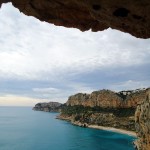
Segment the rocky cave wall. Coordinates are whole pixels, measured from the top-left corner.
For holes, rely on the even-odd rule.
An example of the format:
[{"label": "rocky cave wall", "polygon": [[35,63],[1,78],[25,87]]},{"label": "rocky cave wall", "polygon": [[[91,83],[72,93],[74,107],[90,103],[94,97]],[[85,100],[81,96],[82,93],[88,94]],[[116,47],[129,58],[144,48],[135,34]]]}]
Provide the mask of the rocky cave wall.
[{"label": "rocky cave wall", "polygon": [[59,26],[72,27],[80,29],[81,31],[85,31],[90,29],[93,31],[101,31],[106,29],[110,27],[110,28],[115,29],[132,34],[134,36],[141,38],[150,38],[150,0],[0,0],[0,5],[5,2],[12,2],[13,5],[26,15],[33,16],[43,21],[49,22]]},{"label": "rocky cave wall", "polygon": [[[20,11],[29,16],[33,16],[39,19],[39,20],[48,22],[59,26],[72,27],[80,29],[81,31],[85,31],[90,29],[95,32],[104,30],[108,28],[116,29],[121,31],[129,33],[134,36],[140,38],[150,38],[150,0],[0,0],[0,8],[3,3],[12,2],[13,6],[19,9]],[[148,96],[142,104],[137,107],[136,116],[136,124],[137,132],[139,139],[136,143],[138,150],[150,150],[150,96]]]}]

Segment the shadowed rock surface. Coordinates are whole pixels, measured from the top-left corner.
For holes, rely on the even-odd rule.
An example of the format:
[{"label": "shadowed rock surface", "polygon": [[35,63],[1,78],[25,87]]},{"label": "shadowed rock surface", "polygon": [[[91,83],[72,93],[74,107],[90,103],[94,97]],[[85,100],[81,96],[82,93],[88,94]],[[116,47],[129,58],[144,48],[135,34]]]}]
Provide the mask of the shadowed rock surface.
[{"label": "shadowed rock surface", "polygon": [[44,21],[60,26],[71,27],[80,29],[81,31],[85,31],[90,29],[93,31],[102,31],[109,28],[115,29],[132,34],[134,36],[141,38],[150,38],[150,0],[124,0],[126,1],[120,0],[0,0],[0,5],[5,2],[12,2],[13,5],[26,15],[35,17],[42,21]]},{"label": "shadowed rock surface", "polygon": [[110,108],[104,109],[99,107],[95,107],[91,108],[92,107],[74,106],[68,106],[61,110],[61,115],[57,118],[60,119],[69,121],[73,124],[85,127],[87,127],[90,125],[96,125],[100,126],[113,127],[127,130],[131,131],[135,131],[135,124],[134,117],[135,109],[133,108],[126,108],[118,109]]}]

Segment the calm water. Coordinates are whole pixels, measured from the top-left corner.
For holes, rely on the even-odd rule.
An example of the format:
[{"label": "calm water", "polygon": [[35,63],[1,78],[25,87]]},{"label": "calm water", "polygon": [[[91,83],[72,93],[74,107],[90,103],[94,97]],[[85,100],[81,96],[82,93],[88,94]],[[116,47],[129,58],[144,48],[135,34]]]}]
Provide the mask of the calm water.
[{"label": "calm water", "polygon": [[20,107],[0,107],[0,150],[111,150],[109,149],[118,150],[133,150],[132,141],[133,141],[133,137],[128,136],[111,132],[94,129],[84,128],[74,126],[67,122],[55,119],[57,113],[50,113],[34,111],[30,108]]}]

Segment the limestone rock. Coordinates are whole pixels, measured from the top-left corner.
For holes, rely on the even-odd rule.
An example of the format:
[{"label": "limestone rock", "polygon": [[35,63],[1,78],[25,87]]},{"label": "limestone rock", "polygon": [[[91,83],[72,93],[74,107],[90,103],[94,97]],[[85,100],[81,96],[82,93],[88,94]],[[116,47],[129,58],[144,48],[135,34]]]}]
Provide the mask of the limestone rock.
[{"label": "limestone rock", "polygon": [[69,97],[67,103],[66,101],[66,105],[74,106],[75,105],[80,105],[93,107],[98,106],[104,108],[136,108],[136,106],[142,102],[146,97],[146,90],[148,89],[138,89],[140,90],[122,91],[117,93],[109,90],[105,90],[95,91],[90,94],[83,93],[79,93]]},{"label": "limestone rock", "polygon": [[107,126],[112,127],[119,128],[127,130],[135,131],[135,121],[134,116],[135,110],[137,106],[143,103],[143,99],[145,99],[147,95],[147,91],[150,90],[149,88],[147,89],[143,88],[145,89],[139,89],[127,91],[114,92],[109,90],[105,90],[95,91],[90,94],[83,93],[79,93],[71,96],[69,97],[67,102],[66,103],[67,107],[61,111],[60,119],[64,119],[69,120],[74,124],[83,126],[84,124],[93,125]]},{"label": "limestone rock", "polygon": [[141,38],[150,38],[150,1],[148,0],[136,1],[138,0],[124,0],[126,1],[118,0],[0,0],[0,5],[5,2],[12,2],[13,5],[26,15],[35,17],[42,21],[45,21],[60,26],[71,27],[80,29],[81,31],[85,31],[90,29],[93,31],[101,31],[106,29],[110,27],[110,28],[115,29],[132,34],[134,36]]},{"label": "limestone rock", "polygon": [[124,107],[128,108],[129,107],[135,107],[139,104],[142,104],[140,103],[144,101],[142,100],[146,98],[146,93],[147,89],[141,89],[143,90],[136,91],[128,95],[127,96],[124,102]]},{"label": "limestone rock", "polygon": [[90,98],[89,96],[90,101],[94,101],[94,105],[97,106],[105,108],[119,108],[121,105],[121,100],[122,100],[115,92],[108,90],[99,90],[101,91],[96,91],[91,93]]},{"label": "limestone rock", "polygon": [[135,143],[136,146],[138,150],[150,150],[150,89],[148,90],[147,91],[147,98],[139,105],[138,106],[135,114],[135,118],[136,128],[138,139]]}]

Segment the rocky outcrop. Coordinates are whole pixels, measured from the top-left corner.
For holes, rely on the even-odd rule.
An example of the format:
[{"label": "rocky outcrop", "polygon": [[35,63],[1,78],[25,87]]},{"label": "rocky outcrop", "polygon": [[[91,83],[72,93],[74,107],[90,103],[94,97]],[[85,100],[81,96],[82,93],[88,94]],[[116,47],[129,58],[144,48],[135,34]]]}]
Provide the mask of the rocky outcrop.
[{"label": "rocky outcrop", "polygon": [[136,146],[138,150],[150,150],[150,88],[147,92],[147,97],[141,104],[137,106],[137,109],[135,114],[136,130],[138,138],[138,139],[135,143]]},{"label": "rocky outcrop", "polygon": [[[81,93],[74,95],[70,97],[69,98],[67,102],[67,106],[74,107],[80,105],[84,106],[85,107],[89,106],[94,108],[95,107],[102,107],[93,111],[94,110],[82,111],[84,112],[79,111],[79,108],[74,109],[80,112],[76,115],[71,107],[71,111],[72,110],[71,114],[62,114],[61,118],[67,119],[70,120],[74,124],[82,126],[87,126],[91,124],[113,127],[129,130],[135,131],[136,130],[138,138],[138,139],[135,143],[137,149],[140,150],[150,150],[150,88],[146,89],[139,89],[132,91],[124,91],[118,92],[118,93],[107,90],[103,90],[94,92],[90,94],[83,94]],[[134,118],[134,112],[133,108],[137,109],[136,110]],[[101,110],[101,108],[104,108],[104,110]]]},{"label": "rocky outcrop", "polygon": [[83,93],[79,93],[69,97],[65,107],[61,110],[61,114],[58,118],[71,121],[73,125],[74,124],[81,126],[97,125],[104,126],[119,128],[128,130],[133,131],[135,131],[135,120],[134,116],[135,112],[137,106],[143,103],[143,99],[145,99],[147,95],[147,91],[150,90],[149,88],[147,89],[143,88],[145,89],[141,89],[126,91],[114,92],[109,90],[105,90],[95,91],[90,94]]},{"label": "rocky outcrop", "polygon": [[111,112],[99,112],[89,111],[91,112],[87,112],[76,114],[78,113],[70,115],[66,114],[62,114],[56,118],[69,121],[73,124],[76,125],[83,127],[87,127],[91,125],[104,126],[109,127],[113,127],[119,129],[124,129],[130,131],[135,131],[135,125],[134,116],[118,117],[120,116],[115,115]]},{"label": "rocky outcrop", "polygon": [[79,93],[69,97],[69,98],[66,104],[69,105],[73,106],[76,105],[80,105],[93,107],[97,106],[104,107],[120,107],[121,103],[121,99],[118,95],[113,92],[109,90],[102,90],[100,91],[95,91],[90,94],[85,94]]},{"label": "rocky outcrop", "polygon": [[45,21],[60,26],[71,27],[80,29],[81,31],[85,31],[90,29],[93,31],[101,31],[109,28],[115,29],[132,34],[134,36],[142,38],[150,38],[150,1],[148,0],[136,1],[138,0],[124,0],[126,1],[118,0],[63,0],[0,0],[0,5],[5,2],[12,2],[13,5],[26,15],[35,17],[42,21]]},{"label": "rocky outcrop", "polygon": [[62,104],[57,102],[50,102],[46,103],[39,103],[34,106],[36,107],[33,107],[33,110],[39,111],[52,112],[60,112],[60,108]]},{"label": "rocky outcrop", "polygon": [[82,105],[86,107],[88,106],[90,107],[94,107],[96,106],[104,108],[136,108],[136,106],[142,102],[146,97],[146,93],[147,89],[136,89],[138,90],[124,91],[118,92],[114,92],[109,90],[105,90],[95,91],[90,94],[83,93],[85,94],[79,93],[69,97],[67,102],[66,103],[67,106]]},{"label": "rocky outcrop", "polygon": [[90,94],[83,93],[79,93],[69,97],[67,102],[66,103],[66,107],[63,108],[59,117],[61,119],[68,120],[72,122],[72,124],[80,125],[81,126],[98,125],[103,126],[114,127],[128,130],[135,131],[135,121],[134,116],[137,105],[143,103],[143,99],[145,99],[147,94],[146,95],[148,89],[138,89],[136,90],[124,91],[116,92],[108,90],[105,90],[95,91]]},{"label": "rocky outcrop", "polygon": [[147,93],[146,95],[147,91],[148,90],[149,90],[149,88],[147,89],[139,89],[134,91],[130,91],[132,92],[128,95],[126,97],[124,100],[124,105],[123,103],[124,107],[128,108],[131,107],[132,107],[136,108],[137,106],[138,105],[142,103],[145,98],[146,100]]}]

